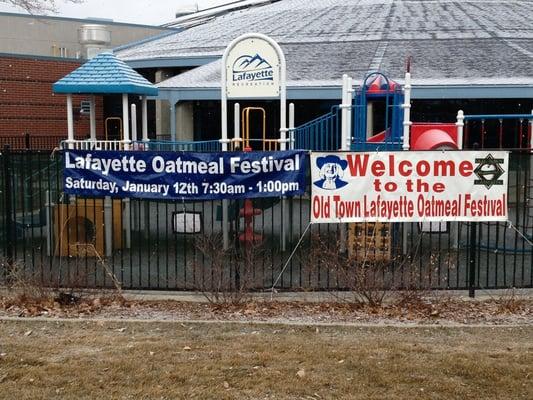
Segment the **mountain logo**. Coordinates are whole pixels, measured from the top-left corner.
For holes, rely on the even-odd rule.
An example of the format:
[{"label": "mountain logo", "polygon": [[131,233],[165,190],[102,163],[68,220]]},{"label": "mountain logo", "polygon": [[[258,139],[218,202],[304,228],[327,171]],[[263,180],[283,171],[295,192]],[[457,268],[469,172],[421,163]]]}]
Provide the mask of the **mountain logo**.
[{"label": "mountain logo", "polygon": [[234,63],[232,68],[233,78],[233,82],[254,81],[273,81],[274,70],[271,64],[257,53],[254,55],[243,55],[237,58]]},{"label": "mountain logo", "polygon": [[489,189],[494,185],[503,185],[503,180],[500,179],[505,172],[500,165],[505,163],[503,159],[494,158],[492,154],[488,154],[485,158],[476,158],[475,161],[478,165],[474,170],[475,175],[480,179],[474,180],[474,185],[482,185]]}]

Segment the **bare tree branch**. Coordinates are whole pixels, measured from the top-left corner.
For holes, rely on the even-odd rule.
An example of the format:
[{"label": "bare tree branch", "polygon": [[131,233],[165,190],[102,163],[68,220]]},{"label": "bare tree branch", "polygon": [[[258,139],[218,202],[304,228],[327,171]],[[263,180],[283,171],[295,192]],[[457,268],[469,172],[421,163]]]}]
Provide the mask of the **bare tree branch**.
[{"label": "bare tree branch", "polygon": [[[49,12],[56,13],[57,9],[56,0],[0,0],[0,3],[5,3],[22,9],[32,14]],[[83,3],[85,0],[63,0],[64,2],[77,3]]]}]

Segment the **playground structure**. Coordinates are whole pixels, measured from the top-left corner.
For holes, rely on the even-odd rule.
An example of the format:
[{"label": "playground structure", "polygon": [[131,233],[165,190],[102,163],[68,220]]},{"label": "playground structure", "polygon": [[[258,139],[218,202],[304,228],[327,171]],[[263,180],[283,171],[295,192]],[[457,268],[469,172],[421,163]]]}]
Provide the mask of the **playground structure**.
[{"label": "playground structure", "polygon": [[[239,102],[234,105],[234,138],[228,138],[223,135],[219,141],[177,142],[149,141],[143,127],[143,141],[136,140],[136,119],[132,118],[133,141],[127,140],[126,135],[122,140],[86,141],[67,140],[63,144],[63,148],[94,149],[117,149],[195,151],[220,151],[225,148],[235,151],[274,151],[283,148],[325,151],[348,150],[352,151],[419,150],[451,150],[462,149],[465,141],[474,136],[469,122],[480,122],[481,148],[487,143],[485,130],[487,120],[500,122],[498,144],[503,145],[503,122],[511,119],[520,121],[519,137],[517,141],[521,148],[532,148],[531,128],[533,121],[533,115],[465,115],[460,110],[457,115],[457,121],[448,123],[414,122],[410,121],[411,77],[408,69],[402,86],[381,72],[368,73],[357,88],[353,88],[353,79],[343,75],[342,97],[341,104],[331,113],[298,127],[294,127],[294,104],[289,104],[287,137],[283,138],[281,129],[279,139],[272,139],[266,128],[266,111],[260,107],[245,107],[241,110]],[[377,223],[371,230],[365,224],[352,224],[340,228],[342,241],[347,244],[350,253],[373,245],[380,254],[374,252],[375,258],[391,259],[392,244],[399,240],[397,224]],[[243,218],[243,224],[236,224],[243,229],[237,236],[244,245],[259,244],[265,240],[264,235],[254,231],[254,221],[261,218],[265,207],[256,207],[253,201],[248,199],[241,203],[232,218]],[[421,223],[418,228],[423,232],[447,232],[453,224],[439,223]],[[229,224],[228,208],[232,206],[226,201],[222,203],[220,216],[223,228]],[[280,245],[283,250],[290,239],[283,229],[280,233]],[[254,118],[260,121],[261,130],[252,133],[251,122]],[[123,217],[122,224],[143,225],[134,221],[128,222]],[[124,216],[131,214],[126,203],[123,210]],[[113,246],[106,249],[106,254],[112,254]],[[131,115],[135,114],[135,106],[131,105]],[[286,207],[282,198],[279,207]],[[141,212],[136,212],[136,216],[142,219]],[[226,232],[225,244],[229,246]],[[523,121],[527,122],[527,129],[524,128]],[[126,239],[128,229],[123,230]],[[128,127],[124,126],[123,131],[128,132]],[[286,216],[288,212],[284,210],[281,214]],[[287,220],[280,224],[286,226]],[[114,240],[105,239],[106,243]],[[275,206],[276,202],[267,205]]]},{"label": "playground structure", "polygon": [[[384,73],[378,71],[367,73],[358,89],[353,87],[353,79],[344,74],[342,89],[342,103],[326,115],[294,129],[292,133],[295,139],[296,148],[306,148],[319,151],[330,151],[341,150],[362,151],[462,149],[462,132],[459,123],[418,123],[410,121],[411,95],[411,75],[408,69],[405,75],[405,82],[403,86],[388,78]],[[381,113],[376,112],[381,108]]]},{"label": "playground structure", "polygon": [[[260,107],[242,107],[237,102],[233,108],[234,138],[228,138],[227,117],[223,112],[220,140],[204,141],[148,141],[146,106],[147,96],[157,94],[157,89],[124,64],[117,67],[117,61],[112,55],[104,54],[92,60],[73,73],[77,80],[66,77],[54,85],[56,92],[67,94],[68,138],[60,145],[64,149],[107,150],[197,151],[273,151],[291,149],[330,151],[442,150],[470,148],[477,142],[481,148],[495,144],[500,148],[510,147],[504,133],[505,121],[518,121],[519,127],[514,148],[533,149],[531,130],[533,115],[465,115],[459,110],[456,121],[444,123],[411,122],[411,73],[408,65],[403,84],[394,81],[379,71],[369,72],[355,88],[351,77],[343,75],[341,104],[334,107],[330,113],[297,127],[294,123],[294,105],[289,103],[287,124],[284,58],[281,52],[279,58],[281,82],[278,96],[280,100],[280,133],[267,132],[266,111]],[[99,253],[111,257],[116,251],[131,249],[132,235],[150,228],[154,212],[149,204],[139,204],[132,208],[129,199],[118,201],[109,199],[79,199],[72,196],[53,202],[47,202],[46,208],[38,209],[39,224],[45,224],[50,248],[59,248],[56,252],[50,250],[49,255],[81,257],[88,254],[85,250],[74,251],[92,244]],[[268,242],[276,244],[282,252],[287,250],[297,234],[291,230],[291,215],[298,212],[306,218],[301,204],[295,209],[289,209],[287,199],[279,198],[272,201],[245,200],[240,202],[222,201],[215,206],[225,249],[231,246],[230,233],[245,247]],[[356,254],[370,247],[378,249],[372,253],[375,259],[390,260],[394,255],[391,249],[399,247],[406,251],[406,238],[420,232],[451,234],[456,224],[437,223],[419,224],[409,229],[399,229],[399,224],[377,223],[373,224],[341,224],[337,227],[343,250]],[[91,103],[91,136],[89,140],[74,140],[71,93],[122,93],[123,105],[123,119],[108,119],[105,124],[105,140],[97,140],[93,100]],[[138,139],[135,104],[128,105],[128,93],[142,95],[142,136]],[[94,72],[107,63],[115,65],[115,72],[125,75],[126,86],[118,86],[119,77]],[[257,221],[264,221],[266,212],[273,216],[276,211],[280,216],[268,223],[272,226],[271,233],[258,232]],[[198,217],[195,204],[183,205],[180,213],[184,223]],[[499,124],[496,142],[486,134],[489,123]],[[525,227],[533,232],[533,210],[529,207]],[[36,228],[36,218],[32,217],[31,223],[21,222],[20,230]],[[110,139],[109,129],[110,124],[115,124],[121,137]],[[227,93],[221,85],[222,110],[226,112]],[[260,119],[261,130],[252,133],[251,121]],[[177,223],[173,233],[180,234],[189,233]],[[216,231],[212,224],[193,233]],[[517,195],[531,200],[530,189],[526,186],[525,192]],[[65,236],[58,227],[68,222]],[[459,235],[455,235],[452,245],[458,246]],[[254,34],[250,36],[254,40],[263,36]],[[80,222],[71,226],[72,221]],[[226,72],[223,67],[223,80]]]},{"label": "playground structure", "polygon": [[[67,149],[102,150],[128,150],[138,147],[131,144],[137,142],[136,109],[135,103],[131,105],[131,141],[130,137],[130,124],[124,122],[130,120],[129,94],[141,95],[142,101],[142,139],[146,142],[148,138],[147,107],[147,95],[157,95],[158,91],[152,84],[111,53],[103,52],[60,80],[53,85],[53,92],[67,94],[67,119],[68,133],[67,140],[61,145]],[[67,204],[50,204],[52,217],[56,223],[53,242],[61,245],[52,247],[59,248],[59,256],[77,255],[78,251],[92,245],[97,253],[110,256],[114,250],[124,247],[129,248],[131,244],[130,219],[131,215],[129,198],[122,202],[109,199],[92,199],[90,204],[72,197]],[[110,117],[105,119],[105,140],[97,140],[94,94],[118,94],[122,95],[122,118]],[[90,139],[82,141],[74,140],[72,94],[90,94]],[[114,123],[116,127],[116,135],[121,137],[109,140],[111,136],[109,126]],[[121,240],[124,233],[125,241]],[[85,249],[82,254],[88,254]],[[78,222],[73,224],[73,220]]]},{"label": "playground structure", "polygon": [[114,200],[111,205],[112,225],[104,224],[105,210],[109,206],[101,199],[77,199],[69,204],[58,204],[53,206],[55,247],[53,254],[61,257],[72,256],[93,256],[105,254],[105,245],[106,229],[111,231],[113,250],[120,250],[123,242],[122,237],[123,232],[121,228],[123,224],[122,206],[119,200]]},{"label": "playground structure", "polygon": [[[290,130],[291,137],[294,142],[294,148],[322,151],[352,150],[350,151],[397,150],[456,150],[478,148],[525,150],[533,150],[533,138],[532,134],[533,114],[505,114],[483,115],[465,115],[462,110],[458,110],[456,121],[444,122],[421,122],[411,121],[410,113],[411,103],[411,74],[408,69],[405,75],[403,86],[393,81],[381,72],[377,71],[367,73],[359,87],[354,87],[352,77],[343,76],[341,105],[332,107],[331,112]],[[512,127],[517,136],[511,137],[504,132]],[[380,127],[376,122],[378,115],[381,119]],[[494,134],[488,137],[489,127]]]}]

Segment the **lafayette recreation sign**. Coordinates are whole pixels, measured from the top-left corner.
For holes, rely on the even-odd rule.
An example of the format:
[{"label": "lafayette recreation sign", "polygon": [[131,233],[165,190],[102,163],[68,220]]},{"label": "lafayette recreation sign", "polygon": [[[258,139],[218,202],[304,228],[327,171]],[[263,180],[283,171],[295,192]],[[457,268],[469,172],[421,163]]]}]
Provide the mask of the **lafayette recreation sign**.
[{"label": "lafayette recreation sign", "polygon": [[290,196],[303,194],[305,190],[308,154],[304,151],[256,152],[249,153],[237,152],[206,153],[184,152],[109,151],[64,150],[64,191],[69,194],[84,196],[135,198],[163,200],[203,200]]},{"label": "lafayette recreation sign", "polygon": [[406,152],[311,153],[311,175],[312,179],[311,202],[311,223],[366,222],[485,221],[508,221],[508,215],[508,152],[502,151],[404,151]]},{"label": "lafayette recreation sign", "polygon": [[249,34],[241,37],[229,47],[224,58],[225,64],[225,82],[222,82],[222,87],[226,89],[227,98],[275,98],[280,96],[280,89],[282,72],[282,63],[280,57],[281,50],[277,44],[271,39],[263,35],[257,34]]}]

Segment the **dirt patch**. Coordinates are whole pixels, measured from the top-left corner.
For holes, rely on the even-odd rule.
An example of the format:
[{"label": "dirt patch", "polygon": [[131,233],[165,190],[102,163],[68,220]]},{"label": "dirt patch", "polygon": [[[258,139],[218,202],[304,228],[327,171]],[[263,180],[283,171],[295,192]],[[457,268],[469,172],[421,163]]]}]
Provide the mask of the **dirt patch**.
[{"label": "dirt patch", "polygon": [[0,316],[76,318],[174,320],[205,320],[315,323],[319,322],[336,323],[379,323],[466,324],[504,324],[533,325],[533,300],[525,298],[506,298],[481,301],[467,301],[456,298],[441,298],[429,298],[407,303],[403,302],[374,306],[341,302],[306,303],[302,302],[254,301],[236,305],[220,305],[205,303],[166,301],[131,301],[118,297],[110,297],[89,299],[83,298],[72,304],[61,304],[54,300],[40,301],[12,301],[8,299],[0,299]]}]

